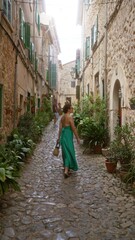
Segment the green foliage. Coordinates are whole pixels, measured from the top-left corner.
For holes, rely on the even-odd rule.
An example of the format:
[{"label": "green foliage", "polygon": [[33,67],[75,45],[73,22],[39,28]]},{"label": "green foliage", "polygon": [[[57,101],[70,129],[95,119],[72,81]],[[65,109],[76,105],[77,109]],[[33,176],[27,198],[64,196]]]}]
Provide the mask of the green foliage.
[{"label": "green foliage", "polygon": [[52,107],[51,104],[51,100],[46,97],[44,97],[42,101],[42,107],[41,105],[42,111],[46,113],[46,117],[48,114],[49,119],[52,119],[53,117]]},{"label": "green foliage", "polygon": [[19,173],[18,170],[20,167],[19,157],[13,153],[10,149],[5,147],[1,145],[0,148],[0,195],[1,195],[8,191],[11,187],[15,189],[16,190],[20,190],[18,183],[16,182],[16,178],[19,177]]},{"label": "green foliage", "polygon": [[126,124],[120,127],[121,126],[117,126],[115,129],[114,135],[115,137],[113,141],[111,142],[110,147],[110,156],[120,161],[122,165],[128,169],[129,169],[132,163],[132,162],[135,158],[135,138],[134,134],[135,128],[135,124],[130,124],[126,123]]},{"label": "green foliage", "polygon": [[[100,99],[100,97],[98,97],[95,99],[91,96],[86,96],[82,101],[80,104],[82,106],[82,110],[78,106],[79,114],[76,110],[75,113],[75,117],[77,125],[78,132],[80,136],[80,137],[84,139],[85,143],[91,143],[91,146],[98,145],[96,144],[105,145],[108,139],[108,130],[106,126],[107,117],[106,110],[106,106],[104,100]],[[79,116],[77,115],[78,113],[79,115]]]},{"label": "green foliage", "polygon": [[43,102],[43,111],[38,111],[35,116],[28,112],[24,114],[24,115],[20,117],[19,122],[17,128],[13,130],[11,134],[7,139],[7,143],[4,145],[0,145],[0,195],[4,194],[6,192],[11,188],[12,188],[17,191],[21,191],[19,185],[16,180],[19,176],[19,174],[20,170],[24,163],[26,159],[26,157],[30,156],[33,152],[35,147],[35,143],[38,142],[42,134],[44,128],[49,122],[52,116],[51,104],[49,99],[45,98]]}]

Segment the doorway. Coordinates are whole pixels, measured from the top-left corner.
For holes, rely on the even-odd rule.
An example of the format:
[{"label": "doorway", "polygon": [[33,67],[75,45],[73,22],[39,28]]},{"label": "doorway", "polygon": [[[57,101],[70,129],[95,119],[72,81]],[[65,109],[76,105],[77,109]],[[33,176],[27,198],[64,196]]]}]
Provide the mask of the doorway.
[{"label": "doorway", "polygon": [[119,80],[116,80],[115,85],[114,83],[113,98],[113,123],[114,129],[117,125],[121,126],[122,124],[122,115],[121,100],[121,88]]}]

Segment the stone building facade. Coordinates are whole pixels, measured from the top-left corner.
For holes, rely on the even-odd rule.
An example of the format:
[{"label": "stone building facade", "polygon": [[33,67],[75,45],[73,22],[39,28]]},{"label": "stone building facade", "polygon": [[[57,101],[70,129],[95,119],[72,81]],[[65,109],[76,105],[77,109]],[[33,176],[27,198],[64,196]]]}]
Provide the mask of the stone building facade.
[{"label": "stone building facade", "polygon": [[133,122],[135,119],[135,111],[131,110],[129,103],[129,99],[135,96],[135,70],[134,66],[135,58],[135,20],[134,16],[135,12],[135,1],[120,0],[114,1],[88,0],[79,0],[78,23],[82,24],[82,44],[80,58],[80,67],[81,65],[79,76],[82,95],[92,93],[94,96],[99,95],[106,99],[109,119],[110,137],[113,138],[114,129],[117,123],[121,125],[127,122]]},{"label": "stone building facade", "polygon": [[[56,62],[58,66],[59,45],[56,33],[50,32],[49,27],[50,22],[41,26],[40,19],[41,12],[45,12],[45,1],[41,1],[37,0],[32,2],[30,1],[23,2],[3,0],[0,3],[0,75],[0,141],[4,142],[9,134],[17,125],[19,117],[27,111],[34,113],[41,107],[42,101],[42,97],[46,94],[53,94],[53,90],[57,90],[51,85],[52,75],[47,73],[47,70],[52,71],[49,65],[50,59],[49,52],[50,54],[50,48],[54,48]],[[53,80],[56,81],[56,76],[53,75]],[[54,86],[57,86],[56,82]]]},{"label": "stone building facade", "polygon": [[77,102],[76,95],[76,83],[75,79],[71,76],[71,71],[73,67],[74,69],[75,63],[75,61],[72,61],[67,63],[62,65],[60,65],[61,70],[60,71],[60,80],[59,91],[60,93],[59,98],[59,102],[60,102],[62,107],[63,107],[66,101],[67,100],[71,102],[71,104],[73,104]]}]

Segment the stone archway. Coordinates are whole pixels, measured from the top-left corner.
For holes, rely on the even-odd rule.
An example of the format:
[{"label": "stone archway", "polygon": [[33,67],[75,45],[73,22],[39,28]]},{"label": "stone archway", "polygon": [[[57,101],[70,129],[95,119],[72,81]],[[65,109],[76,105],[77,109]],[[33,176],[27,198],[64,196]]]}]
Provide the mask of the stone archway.
[{"label": "stone archway", "polygon": [[114,130],[117,124],[121,126],[125,121],[126,115],[124,111],[125,107],[126,106],[128,101],[127,100],[128,93],[127,92],[127,87],[126,78],[123,70],[121,66],[119,65],[113,72],[113,73],[110,84],[110,97],[109,95],[110,100],[109,117],[110,138],[110,139],[113,140]]}]

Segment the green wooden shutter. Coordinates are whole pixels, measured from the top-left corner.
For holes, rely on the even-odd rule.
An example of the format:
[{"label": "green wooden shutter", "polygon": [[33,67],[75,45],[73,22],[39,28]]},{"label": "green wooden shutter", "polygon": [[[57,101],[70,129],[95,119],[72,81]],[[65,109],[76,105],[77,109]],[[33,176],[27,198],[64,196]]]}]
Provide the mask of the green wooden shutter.
[{"label": "green wooden shutter", "polygon": [[40,98],[38,98],[38,108],[40,108]]},{"label": "green wooden shutter", "polygon": [[50,71],[46,70],[46,81],[49,81],[49,72]]},{"label": "green wooden shutter", "polygon": [[91,30],[91,49],[93,47],[94,43],[94,25]]},{"label": "green wooden shutter", "polygon": [[34,66],[35,64],[35,50],[34,43],[32,43],[32,62]]},{"label": "green wooden shutter", "polygon": [[40,35],[40,15],[38,13],[38,25],[37,23],[38,27],[38,32]]},{"label": "green wooden shutter", "polygon": [[30,44],[29,57],[29,58],[32,63],[32,42],[30,42]]},{"label": "green wooden shutter", "polygon": [[37,72],[38,68],[38,58],[36,56],[36,51],[35,54],[35,72]]},{"label": "green wooden shutter", "polygon": [[76,99],[80,100],[80,86],[78,84],[76,87]]},{"label": "green wooden shutter", "polygon": [[80,59],[76,59],[76,71],[77,75],[79,75],[80,69]]},{"label": "green wooden shutter", "polygon": [[90,37],[87,37],[86,40],[86,58],[87,60],[90,55]]},{"label": "green wooden shutter", "polygon": [[52,88],[56,88],[56,64],[52,64],[51,67],[51,86]]},{"label": "green wooden shutter", "polygon": [[2,85],[0,85],[0,128],[2,125]]},{"label": "green wooden shutter", "polygon": [[19,16],[20,30],[20,37],[23,41],[23,11],[20,7],[19,10]]},{"label": "green wooden shutter", "polygon": [[30,49],[30,24],[26,23],[25,24],[25,44],[26,48]]},{"label": "green wooden shutter", "polygon": [[31,96],[29,92],[27,94],[27,112],[30,112],[30,98]]}]

